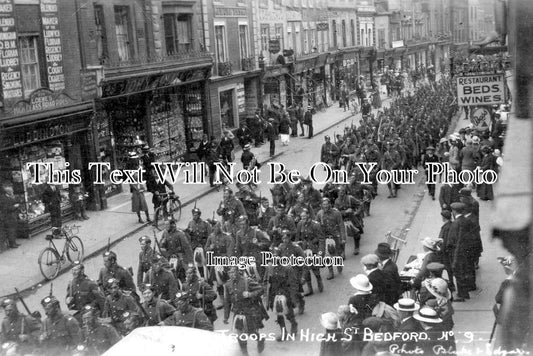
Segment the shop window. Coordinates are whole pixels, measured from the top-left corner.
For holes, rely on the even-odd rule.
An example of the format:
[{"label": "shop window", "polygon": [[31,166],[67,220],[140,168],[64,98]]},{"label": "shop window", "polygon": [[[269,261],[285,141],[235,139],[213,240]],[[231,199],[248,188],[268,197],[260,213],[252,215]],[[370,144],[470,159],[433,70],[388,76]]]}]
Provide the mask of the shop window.
[{"label": "shop window", "polygon": [[248,25],[239,25],[239,33],[240,53],[241,59],[244,59],[249,57],[249,42],[248,29]]},{"label": "shop window", "polygon": [[38,44],[38,36],[24,36],[19,38],[20,50],[21,70],[23,82],[24,95],[27,96],[33,91],[41,87],[41,79],[39,67]]},{"label": "shop window", "polygon": [[233,101],[234,97],[234,89],[229,89],[231,90],[221,91],[219,96],[220,102],[220,114],[221,120],[223,127],[228,128],[235,128],[234,105]]},{"label": "shop window", "polygon": [[262,24],[261,27],[261,51],[267,52],[268,51],[269,33],[269,25],[267,24]]},{"label": "shop window", "polygon": [[226,39],[225,26],[221,25],[217,25],[216,27],[215,25],[215,34],[216,50],[217,62],[219,63],[223,63],[227,61],[227,54]]},{"label": "shop window", "polygon": [[167,13],[163,15],[166,49],[168,55],[183,52],[191,51],[192,41],[191,39],[192,35],[191,25],[192,23],[191,16],[184,14]]},{"label": "shop window", "polygon": [[132,56],[132,47],[130,29],[131,26],[130,21],[129,6],[114,6],[115,14],[115,27],[117,43],[117,47],[119,59],[119,61],[128,61]]},{"label": "shop window", "polygon": [[98,57],[100,64],[105,63],[108,57],[107,40],[104,18],[103,6],[99,5],[95,5],[94,10],[96,30],[95,36],[97,52]]}]

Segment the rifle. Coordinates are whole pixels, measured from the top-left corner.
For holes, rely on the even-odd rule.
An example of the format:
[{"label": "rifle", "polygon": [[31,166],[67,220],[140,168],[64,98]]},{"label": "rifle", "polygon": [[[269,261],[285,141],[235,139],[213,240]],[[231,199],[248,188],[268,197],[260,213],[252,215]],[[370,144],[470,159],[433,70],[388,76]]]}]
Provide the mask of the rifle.
[{"label": "rifle", "polygon": [[153,231],[154,236],[154,240],[156,245],[158,249],[160,254],[162,255],[162,252],[158,239],[157,240],[155,229]]},{"label": "rifle", "polygon": [[146,322],[149,322],[151,319],[150,315],[148,314],[146,310],[142,305],[142,303],[140,303],[140,301],[134,298],[133,298],[137,306],[141,312],[142,315],[146,318]]},{"label": "rifle", "polygon": [[36,311],[32,313],[27,305],[24,300],[18,289],[19,288],[15,288],[16,293],[17,297],[25,309],[28,314],[35,318],[40,320],[42,317],[39,311]]}]

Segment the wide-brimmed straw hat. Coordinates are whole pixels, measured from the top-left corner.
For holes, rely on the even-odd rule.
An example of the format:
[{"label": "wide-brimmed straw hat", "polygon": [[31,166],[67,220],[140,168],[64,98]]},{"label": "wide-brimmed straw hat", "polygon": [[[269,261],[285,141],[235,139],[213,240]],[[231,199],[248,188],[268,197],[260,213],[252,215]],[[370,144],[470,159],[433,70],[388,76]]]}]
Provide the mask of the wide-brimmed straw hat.
[{"label": "wide-brimmed straw hat", "polygon": [[416,320],[421,321],[427,323],[434,323],[432,324],[442,323],[442,319],[438,317],[438,316],[437,312],[433,309],[428,307],[423,307],[415,314],[413,316]]},{"label": "wide-brimmed straw hat", "polygon": [[332,312],[328,312],[323,314],[320,316],[320,323],[325,329],[332,330],[337,329],[338,327],[339,320],[337,314]]},{"label": "wide-brimmed straw hat", "polygon": [[363,274],[360,274],[350,279],[350,283],[352,287],[359,291],[364,292],[371,292],[373,288],[372,284],[370,282],[367,276]]},{"label": "wide-brimmed straw hat", "polygon": [[397,303],[394,304],[394,308],[399,311],[404,311],[408,312],[412,311],[416,311],[420,309],[420,305],[410,298],[400,298]]}]

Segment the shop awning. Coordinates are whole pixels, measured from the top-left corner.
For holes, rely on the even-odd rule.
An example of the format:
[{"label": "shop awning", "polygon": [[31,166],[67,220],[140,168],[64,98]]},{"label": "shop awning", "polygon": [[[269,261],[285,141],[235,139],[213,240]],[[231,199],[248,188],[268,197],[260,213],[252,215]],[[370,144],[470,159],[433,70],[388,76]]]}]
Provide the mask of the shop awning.
[{"label": "shop awning", "polygon": [[3,119],[0,120],[0,126],[4,129],[8,129],[24,125],[28,123],[39,122],[44,122],[60,118],[77,115],[82,115],[93,112],[93,102],[84,102],[76,105],[61,107],[51,110],[41,111],[26,115],[22,115],[14,117]]}]

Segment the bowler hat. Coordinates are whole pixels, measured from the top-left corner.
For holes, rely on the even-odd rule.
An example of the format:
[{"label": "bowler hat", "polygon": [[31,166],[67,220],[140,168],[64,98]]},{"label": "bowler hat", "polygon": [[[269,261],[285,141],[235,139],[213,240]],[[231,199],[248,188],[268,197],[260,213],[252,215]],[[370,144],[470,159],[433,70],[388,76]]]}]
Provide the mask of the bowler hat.
[{"label": "bowler hat", "polygon": [[433,272],[441,273],[444,270],[445,266],[441,263],[436,262],[432,262],[428,264],[427,263],[427,267],[428,271]]},{"label": "bowler hat", "polygon": [[387,243],[379,243],[375,252],[376,255],[381,258],[390,258],[391,254],[392,256],[392,251],[390,245]]},{"label": "bowler hat", "polygon": [[466,204],[460,202],[457,202],[453,203],[449,206],[451,207],[453,211],[460,212],[458,213],[464,212],[465,208],[466,208]]},{"label": "bowler hat", "polygon": [[361,263],[364,265],[376,265],[380,262],[379,257],[375,254],[367,254],[361,258]]}]

